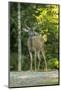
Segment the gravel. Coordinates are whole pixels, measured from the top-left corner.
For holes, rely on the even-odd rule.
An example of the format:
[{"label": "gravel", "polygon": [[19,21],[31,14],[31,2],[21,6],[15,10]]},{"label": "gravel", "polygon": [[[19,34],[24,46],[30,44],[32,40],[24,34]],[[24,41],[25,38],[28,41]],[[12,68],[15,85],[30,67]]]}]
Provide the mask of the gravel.
[{"label": "gravel", "polygon": [[42,72],[35,72],[27,71],[23,72],[25,71],[17,72],[10,72],[9,77],[9,87],[17,87],[30,86],[43,85],[51,85],[52,84],[53,85],[58,84],[58,72],[56,69],[56,71]]}]

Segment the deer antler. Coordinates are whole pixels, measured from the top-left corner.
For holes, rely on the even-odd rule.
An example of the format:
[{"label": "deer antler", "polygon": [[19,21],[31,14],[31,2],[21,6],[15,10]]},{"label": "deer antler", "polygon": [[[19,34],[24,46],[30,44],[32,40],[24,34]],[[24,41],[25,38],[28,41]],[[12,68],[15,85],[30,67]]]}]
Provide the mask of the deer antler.
[{"label": "deer antler", "polygon": [[30,29],[26,24],[24,29],[23,27],[23,31],[28,32],[29,32]]},{"label": "deer antler", "polygon": [[29,30],[30,30],[30,26],[29,28],[26,24],[25,27]]}]

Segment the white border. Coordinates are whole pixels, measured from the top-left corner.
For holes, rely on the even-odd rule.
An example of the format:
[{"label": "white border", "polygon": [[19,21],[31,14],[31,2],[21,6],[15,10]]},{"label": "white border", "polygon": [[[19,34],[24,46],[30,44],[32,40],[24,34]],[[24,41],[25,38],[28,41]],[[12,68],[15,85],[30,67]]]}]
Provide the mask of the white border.
[{"label": "white border", "polygon": [[[61,0],[30,0],[32,1],[28,0],[0,0],[0,90],[9,90],[7,86],[8,84],[8,1],[12,1],[21,2],[19,1],[24,2],[30,2],[35,3],[33,2],[38,3],[55,4],[60,4],[61,2]],[[53,89],[56,90],[60,90],[61,86],[61,85],[59,86],[51,86],[37,87],[33,87],[29,88],[31,87],[27,88],[22,88],[21,90],[29,90],[27,89],[32,90],[30,89],[35,90],[33,89],[38,90],[36,89],[41,90],[39,89],[48,90],[50,89],[51,90]],[[61,24],[60,25],[60,36],[61,34]],[[60,55],[61,53],[61,45],[60,47]],[[60,46],[61,44],[61,39],[60,40]],[[61,62],[60,64],[60,69],[61,67]],[[61,22],[61,18],[60,18],[60,22]],[[15,90],[16,90],[18,89],[16,88]],[[61,56],[60,59],[61,61]],[[59,16],[61,17],[61,15]],[[59,37],[61,38],[61,36]],[[19,89],[20,90],[20,88],[18,88]],[[61,11],[60,12],[61,14]]]}]

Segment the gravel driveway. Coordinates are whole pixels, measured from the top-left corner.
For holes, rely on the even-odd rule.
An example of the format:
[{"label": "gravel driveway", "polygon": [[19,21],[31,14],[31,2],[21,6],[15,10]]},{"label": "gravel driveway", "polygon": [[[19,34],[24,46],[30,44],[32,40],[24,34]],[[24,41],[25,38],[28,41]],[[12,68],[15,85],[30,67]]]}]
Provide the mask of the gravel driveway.
[{"label": "gravel driveway", "polygon": [[25,71],[17,72],[10,72],[10,83],[9,87],[16,87],[29,86],[43,85],[48,85],[55,84],[53,85],[58,84],[58,72],[56,69],[56,71],[42,72],[33,72],[29,71],[23,72]]}]

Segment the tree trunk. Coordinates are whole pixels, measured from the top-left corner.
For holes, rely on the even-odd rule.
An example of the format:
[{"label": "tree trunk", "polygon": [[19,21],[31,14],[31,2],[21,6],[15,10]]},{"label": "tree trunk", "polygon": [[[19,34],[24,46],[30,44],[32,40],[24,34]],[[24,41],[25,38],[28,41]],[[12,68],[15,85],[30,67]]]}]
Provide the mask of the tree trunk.
[{"label": "tree trunk", "polygon": [[21,22],[20,11],[20,3],[18,3],[18,71],[21,71],[21,23],[20,20]]}]

